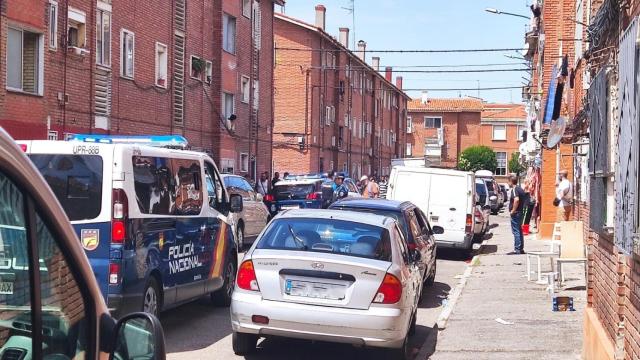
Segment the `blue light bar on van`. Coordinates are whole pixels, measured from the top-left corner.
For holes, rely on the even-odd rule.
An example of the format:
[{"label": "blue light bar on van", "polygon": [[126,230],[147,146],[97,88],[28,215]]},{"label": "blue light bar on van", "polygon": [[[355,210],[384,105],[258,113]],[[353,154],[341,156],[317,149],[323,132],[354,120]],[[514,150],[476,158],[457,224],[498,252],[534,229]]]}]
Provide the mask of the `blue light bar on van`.
[{"label": "blue light bar on van", "polygon": [[71,137],[70,141],[76,141],[96,143],[119,144],[136,144],[160,147],[181,148],[183,149],[188,147],[188,141],[183,136],[175,135],[162,135],[140,136],[105,135],[81,134],[76,134]]}]

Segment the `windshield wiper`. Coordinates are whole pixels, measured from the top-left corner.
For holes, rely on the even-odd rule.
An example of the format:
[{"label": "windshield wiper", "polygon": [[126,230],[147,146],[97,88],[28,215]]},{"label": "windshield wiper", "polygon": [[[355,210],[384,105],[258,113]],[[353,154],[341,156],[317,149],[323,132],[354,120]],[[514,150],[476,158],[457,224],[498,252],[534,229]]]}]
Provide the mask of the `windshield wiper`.
[{"label": "windshield wiper", "polygon": [[288,227],[291,234],[294,240],[299,246],[299,248],[303,250],[307,250],[308,247],[307,246],[302,239],[299,238],[295,233],[291,225],[289,224],[288,223]]}]

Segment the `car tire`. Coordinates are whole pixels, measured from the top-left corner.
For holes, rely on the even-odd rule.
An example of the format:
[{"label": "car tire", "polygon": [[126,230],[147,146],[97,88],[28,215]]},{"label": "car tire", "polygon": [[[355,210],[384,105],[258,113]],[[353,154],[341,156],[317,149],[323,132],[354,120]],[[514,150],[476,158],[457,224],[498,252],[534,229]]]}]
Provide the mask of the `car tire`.
[{"label": "car tire", "polygon": [[245,245],[243,223],[239,223],[237,227],[236,234],[236,240],[238,248],[238,252],[243,250]]},{"label": "car tire", "polygon": [[248,355],[255,352],[258,340],[258,336],[253,334],[247,334],[243,333],[233,332],[232,335],[232,346],[233,350],[236,355],[241,356]]},{"label": "car tire", "polygon": [[407,335],[404,339],[401,348],[388,349],[386,359],[389,360],[408,360],[412,358],[410,353],[409,344],[409,336]]},{"label": "car tire", "polygon": [[436,274],[437,270],[437,262],[434,262],[431,273],[425,280],[425,286],[430,287],[434,285],[435,281]]},{"label": "car tire", "polygon": [[211,299],[214,305],[221,307],[226,307],[230,306],[234,288],[235,284],[235,279],[237,272],[236,264],[232,261],[230,261],[225,265],[225,269],[223,275],[223,284],[221,288],[211,294]]},{"label": "car tire", "polygon": [[143,293],[142,310],[144,312],[152,314],[158,318],[161,308],[162,304],[161,299],[162,299],[157,280],[153,277],[151,277],[148,282]]}]

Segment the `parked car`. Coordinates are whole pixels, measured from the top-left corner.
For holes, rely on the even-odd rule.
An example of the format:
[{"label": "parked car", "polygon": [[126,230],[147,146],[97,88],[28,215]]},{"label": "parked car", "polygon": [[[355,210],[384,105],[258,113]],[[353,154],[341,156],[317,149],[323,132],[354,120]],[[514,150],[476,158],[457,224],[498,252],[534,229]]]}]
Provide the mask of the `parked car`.
[{"label": "parked car", "polygon": [[510,202],[509,201],[508,189],[508,185],[503,184],[499,184],[499,188],[500,188],[503,195],[504,201],[506,203]]},{"label": "parked car", "polygon": [[420,266],[423,282],[428,286],[432,286],[436,276],[436,244],[433,234],[444,234],[444,229],[438,225],[432,228],[423,212],[415,205],[408,201],[398,201],[379,199],[352,198],[339,201],[331,205],[329,209],[354,211],[364,213],[371,213],[379,215],[391,217],[398,222],[402,231],[408,247],[411,250],[417,250],[420,254]]},{"label": "parked car", "polygon": [[263,200],[269,211],[272,217],[282,210],[304,208],[311,208],[320,209],[322,206],[322,184],[326,181],[320,177],[315,179],[287,180],[282,180],[276,183],[271,194],[264,195]]},{"label": "parked car", "polygon": [[482,180],[484,181],[487,187],[489,199],[490,199],[491,213],[496,216],[504,204],[504,201],[500,202],[502,198],[502,194],[498,187],[494,179],[483,178]]},{"label": "parked car", "polygon": [[392,169],[387,192],[387,200],[410,201],[418,206],[427,216],[430,224],[444,227],[444,233],[434,235],[438,247],[446,247],[462,249],[471,252],[473,244],[473,220],[475,205],[475,196],[474,177],[473,173],[454,170],[434,168],[403,167],[397,166]]},{"label": "parked car", "polygon": [[[56,197],[36,168],[4,130],[0,128],[0,215],[0,236],[2,247],[0,258],[2,264],[0,306],[2,310],[2,320],[0,336],[0,359],[164,359],[166,355],[162,326],[154,315],[146,313],[136,313],[125,316],[117,322],[110,314],[94,272],[73,227]],[[74,182],[67,182],[67,186],[75,186]]]},{"label": "parked car", "polygon": [[474,234],[475,240],[481,240],[488,231],[489,227],[489,211],[484,210],[480,205],[476,205],[474,213]]},{"label": "parked car", "polygon": [[478,177],[475,181],[476,187],[476,192],[478,195],[476,204],[481,206],[484,212],[492,213],[497,207],[497,197],[491,194],[489,190],[489,186],[486,180]]},{"label": "parked car", "polygon": [[231,213],[228,217],[233,228],[238,249],[241,250],[247,245],[252,243],[255,238],[264,228],[268,222],[271,216],[269,211],[263,200],[263,196],[254,189],[245,178],[237,175],[222,174],[223,183],[230,194],[237,194],[241,196],[243,200],[243,211],[236,213]]},{"label": "parked car", "polygon": [[176,144],[186,144],[186,140],[178,136],[122,136],[76,135],[72,141],[25,141],[19,143],[53,191],[68,216],[87,255],[109,309],[119,316],[142,310],[157,315],[161,311],[204,296],[210,296],[217,305],[228,306],[237,268],[237,249],[232,229],[226,217],[243,209],[242,196],[228,194],[213,160],[204,153],[175,149]]},{"label": "parked car", "polygon": [[232,341],[234,352],[240,356],[255,351],[258,337],[279,336],[303,339],[347,343],[362,346],[388,349],[390,358],[409,359],[408,338],[415,330],[417,308],[422,287],[422,278],[418,264],[419,251],[408,249],[398,224],[393,218],[347,211],[298,209],[282,212],[273,219],[245,256],[239,270],[231,307]]}]

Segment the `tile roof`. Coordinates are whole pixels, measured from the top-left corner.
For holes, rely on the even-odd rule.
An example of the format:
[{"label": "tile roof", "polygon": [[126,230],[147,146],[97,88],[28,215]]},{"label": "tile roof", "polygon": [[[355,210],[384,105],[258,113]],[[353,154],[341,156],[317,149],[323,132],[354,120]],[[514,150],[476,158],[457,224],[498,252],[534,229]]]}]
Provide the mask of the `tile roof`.
[{"label": "tile roof", "polygon": [[483,104],[482,100],[473,98],[429,98],[426,104],[422,103],[421,99],[413,99],[408,104],[408,111],[421,111],[454,112],[481,112],[483,109]]},{"label": "tile roof", "polygon": [[524,105],[522,104],[497,104],[494,103],[490,104],[485,104],[482,113],[481,118],[484,120],[511,120],[518,119],[525,120],[527,116]]}]

